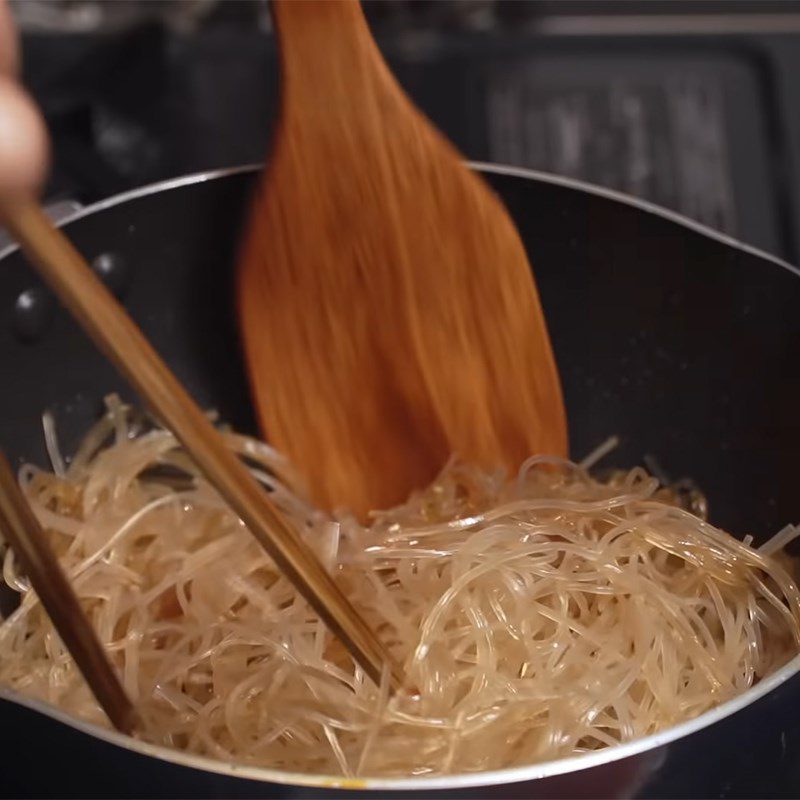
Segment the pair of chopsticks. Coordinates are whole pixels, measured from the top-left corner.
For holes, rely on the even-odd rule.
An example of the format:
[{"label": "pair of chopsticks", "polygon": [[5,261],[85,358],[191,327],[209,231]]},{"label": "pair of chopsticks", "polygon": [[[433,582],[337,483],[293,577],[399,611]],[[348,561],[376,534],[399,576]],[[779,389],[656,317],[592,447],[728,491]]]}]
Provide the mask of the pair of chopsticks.
[{"label": "pair of chopsticks", "polygon": [[[389,654],[332,579],[311,550],[277,510],[237,456],[228,449],[220,435],[119,304],[64,235],[53,226],[40,207],[32,202],[18,202],[0,208],[0,216],[36,269],[88,335],[177,438],[195,463],[282,571],[369,676],[378,685],[386,669],[393,689],[400,687],[403,677]],[[15,481],[6,461],[0,461],[0,525],[61,637],[114,726],[129,732],[136,716],[79,604]]]}]

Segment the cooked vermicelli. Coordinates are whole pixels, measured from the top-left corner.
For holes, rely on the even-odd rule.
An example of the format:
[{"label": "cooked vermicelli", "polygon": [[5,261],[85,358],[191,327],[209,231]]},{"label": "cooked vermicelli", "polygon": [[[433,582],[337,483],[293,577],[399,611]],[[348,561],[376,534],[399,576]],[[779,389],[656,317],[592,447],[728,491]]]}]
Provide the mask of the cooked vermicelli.
[{"label": "cooked vermicelli", "polygon": [[[312,508],[284,460],[266,444],[228,432],[227,439],[314,548],[407,672],[410,688],[392,695],[366,678],[194,467],[172,436],[111,398],[108,411],[67,465],[60,460],[52,429],[47,431],[55,472],[24,466],[19,478],[85,609],[144,720],[144,739],[230,761],[312,773],[398,776],[479,771],[554,759],[637,738],[693,717],[740,693],[788,660],[800,647],[800,593],[785,563],[772,553],[796,536],[789,527],[759,552],[680,507],[655,479],[639,468],[599,481],[575,463],[532,457],[512,481],[453,461],[432,486],[364,526],[346,514],[330,516]],[[3,565],[4,582],[21,593],[21,605],[0,626],[0,682],[88,720],[108,724],[8,550]]]}]

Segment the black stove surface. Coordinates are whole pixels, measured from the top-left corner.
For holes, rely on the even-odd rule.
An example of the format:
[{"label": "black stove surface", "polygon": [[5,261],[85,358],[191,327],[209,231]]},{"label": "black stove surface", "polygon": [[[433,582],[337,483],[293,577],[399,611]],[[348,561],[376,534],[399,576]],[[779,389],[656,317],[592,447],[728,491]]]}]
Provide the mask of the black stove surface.
[{"label": "black stove surface", "polygon": [[[628,193],[667,207],[732,236],[794,261],[797,257],[797,232],[800,227],[800,90],[791,77],[800,71],[800,34],[777,32],[621,35],[542,35],[536,26],[516,23],[521,3],[483,32],[441,26],[375,24],[383,49],[397,75],[414,99],[470,159],[491,161],[553,172]],[[69,197],[87,203],[129,188],[181,174],[263,160],[277,109],[277,58],[272,37],[254,26],[224,19],[189,35],[173,33],[152,21],[118,34],[28,34],[24,41],[25,78],[45,110],[54,138],[55,166],[48,192],[50,198]],[[381,23],[381,3],[367,6]]]}]

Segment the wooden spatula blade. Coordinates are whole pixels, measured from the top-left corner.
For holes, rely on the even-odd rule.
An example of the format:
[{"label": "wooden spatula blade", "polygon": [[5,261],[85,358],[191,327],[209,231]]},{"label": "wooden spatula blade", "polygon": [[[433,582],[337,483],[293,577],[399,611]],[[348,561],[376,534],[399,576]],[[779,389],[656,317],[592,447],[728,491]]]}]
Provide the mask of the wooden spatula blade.
[{"label": "wooden spatula blade", "polygon": [[483,466],[516,468],[530,453],[567,454],[566,424],[559,380],[531,269],[515,227],[495,194],[463,164],[457,152],[412,106],[384,65],[355,2],[279,3],[275,6],[284,68],[283,114],[270,161],[254,205],[239,267],[238,294],[242,339],[257,413],[265,434],[305,472],[316,501],[327,507],[347,507],[359,514],[402,501],[412,490],[428,483],[452,454]]}]

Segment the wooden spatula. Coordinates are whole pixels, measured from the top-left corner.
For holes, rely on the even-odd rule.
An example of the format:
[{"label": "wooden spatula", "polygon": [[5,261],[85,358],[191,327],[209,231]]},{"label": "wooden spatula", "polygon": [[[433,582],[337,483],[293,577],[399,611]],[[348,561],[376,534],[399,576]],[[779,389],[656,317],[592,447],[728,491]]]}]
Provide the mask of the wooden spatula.
[{"label": "wooden spatula", "polygon": [[478,465],[515,467],[531,453],[567,454],[566,422],[558,375],[534,281],[521,240],[500,200],[463,163],[458,153],[410,102],[384,63],[357,2],[350,0],[275,1],[273,7],[282,57],[282,114],[268,166],[254,204],[238,271],[238,298],[242,339],[257,413],[265,434],[305,472],[315,500],[326,507],[346,507],[359,514],[394,504],[431,480],[452,453]]}]

